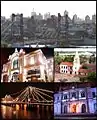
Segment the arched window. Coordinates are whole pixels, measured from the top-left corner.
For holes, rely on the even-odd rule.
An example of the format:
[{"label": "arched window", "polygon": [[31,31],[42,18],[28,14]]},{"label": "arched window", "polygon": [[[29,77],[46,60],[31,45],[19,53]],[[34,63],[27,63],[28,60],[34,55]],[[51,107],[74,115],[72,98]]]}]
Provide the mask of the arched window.
[{"label": "arched window", "polygon": [[94,98],[96,97],[96,92],[92,92],[93,99]]},{"label": "arched window", "polygon": [[76,98],[77,96],[76,97],[76,92],[73,92],[72,94],[72,98]]},{"label": "arched window", "polygon": [[94,106],[94,112],[97,112],[97,103],[95,103]]},{"label": "arched window", "polygon": [[63,99],[67,99],[67,95],[66,93],[63,97]]},{"label": "arched window", "polygon": [[18,60],[19,59],[13,61],[13,69],[16,68],[18,68]]},{"label": "arched window", "polygon": [[73,105],[72,108],[72,113],[76,113],[76,105]]},{"label": "arched window", "polygon": [[85,91],[82,91],[81,93],[81,97],[85,97]]}]

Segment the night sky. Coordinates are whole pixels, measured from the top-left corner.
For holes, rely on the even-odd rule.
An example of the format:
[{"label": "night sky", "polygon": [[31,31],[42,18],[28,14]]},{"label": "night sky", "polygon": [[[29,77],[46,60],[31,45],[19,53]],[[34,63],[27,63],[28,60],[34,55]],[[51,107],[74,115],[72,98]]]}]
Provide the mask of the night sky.
[{"label": "night sky", "polygon": [[[2,65],[8,61],[9,54],[10,55],[12,55],[14,53],[15,49],[16,48],[1,48],[1,68],[2,66]],[[53,57],[53,48],[41,48],[42,51],[46,58],[47,57],[48,58],[49,57]],[[38,50],[38,48],[23,48],[25,50],[26,54],[36,50]],[[18,52],[21,48],[17,48],[18,50]]]},{"label": "night sky", "polygon": [[[34,83],[24,82],[20,83],[16,82],[18,83],[2,83],[0,86],[0,93],[1,99],[3,96],[4,98],[6,94],[9,95],[20,91],[24,89],[29,86],[40,88],[48,90],[54,91],[54,84],[52,83]],[[16,97],[18,95],[14,96],[16,95],[12,96],[12,97]]]},{"label": "night sky", "polygon": [[76,88],[85,88],[86,86],[93,87],[97,87],[97,83],[95,82],[69,82],[71,83],[65,82],[66,83],[59,82],[61,83],[55,83],[54,86],[54,92],[60,91],[59,90],[60,86],[61,88],[70,89],[74,86]]},{"label": "night sky", "polygon": [[97,87],[96,84],[97,83],[91,83],[93,82],[89,83],[88,82],[82,83],[77,82],[79,83],[74,82],[76,83],[72,82],[74,83],[58,83],[60,82],[56,83],[45,83],[37,82],[39,83],[35,82],[37,83],[26,82],[22,82],[18,83],[19,82],[13,83],[9,82],[11,83],[2,83],[0,86],[0,91],[1,99],[3,96],[4,98],[6,94],[12,94],[20,91],[24,89],[29,86],[40,88],[53,91],[54,92],[60,91],[59,90],[60,86],[66,88],[67,89],[71,89],[73,85],[74,86],[78,88],[80,88],[84,87],[85,89],[86,86]]}]

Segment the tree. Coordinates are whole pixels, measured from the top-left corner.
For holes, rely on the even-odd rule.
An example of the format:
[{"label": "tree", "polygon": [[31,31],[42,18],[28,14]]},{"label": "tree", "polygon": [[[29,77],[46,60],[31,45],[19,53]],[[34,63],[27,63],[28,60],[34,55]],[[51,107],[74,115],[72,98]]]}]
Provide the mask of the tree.
[{"label": "tree", "polygon": [[88,73],[87,80],[89,82],[96,82],[96,72],[90,72],[92,73]]},{"label": "tree", "polygon": [[82,69],[88,69],[88,68],[85,64],[84,66],[83,64]]},{"label": "tree", "polygon": [[59,56],[55,56],[55,65],[57,65],[61,63],[62,62],[62,58]]},{"label": "tree", "polygon": [[80,77],[80,82],[86,82],[87,81],[87,77]]}]

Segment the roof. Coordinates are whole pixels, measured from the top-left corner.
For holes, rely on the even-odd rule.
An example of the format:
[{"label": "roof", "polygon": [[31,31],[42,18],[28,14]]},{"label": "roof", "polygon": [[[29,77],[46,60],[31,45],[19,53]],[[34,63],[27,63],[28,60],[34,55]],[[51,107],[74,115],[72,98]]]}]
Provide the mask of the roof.
[{"label": "roof", "polygon": [[73,66],[73,63],[71,62],[61,62],[60,65],[62,65]]},{"label": "roof", "polygon": [[80,68],[78,72],[84,73],[95,72],[97,70],[93,69],[82,69]]}]

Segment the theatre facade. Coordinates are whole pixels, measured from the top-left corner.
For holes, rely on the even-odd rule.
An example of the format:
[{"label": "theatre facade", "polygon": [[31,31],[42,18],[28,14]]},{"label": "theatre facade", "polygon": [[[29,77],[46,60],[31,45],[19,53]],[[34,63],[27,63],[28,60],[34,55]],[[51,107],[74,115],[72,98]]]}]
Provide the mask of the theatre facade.
[{"label": "theatre facade", "polygon": [[3,65],[2,73],[1,78],[1,82],[30,82],[28,81],[33,82],[52,82],[53,80],[53,57],[46,58],[41,49],[36,50],[26,54],[24,50],[22,49],[21,48],[19,52],[16,48],[15,51],[12,55],[9,55],[8,62],[4,64]]}]

